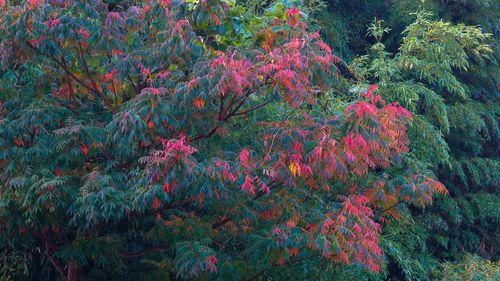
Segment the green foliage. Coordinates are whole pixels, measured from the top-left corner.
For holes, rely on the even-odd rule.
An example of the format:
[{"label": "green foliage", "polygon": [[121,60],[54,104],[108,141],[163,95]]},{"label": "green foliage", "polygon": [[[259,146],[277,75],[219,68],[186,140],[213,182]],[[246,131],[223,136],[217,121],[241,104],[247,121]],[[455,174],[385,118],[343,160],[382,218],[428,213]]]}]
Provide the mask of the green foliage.
[{"label": "green foliage", "polygon": [[[496,220],[498,211],[489,208],[498,204],[498,151],[498,97],[495,89],[483,87],[483,93],[478,96],[476,87],[469,78],[487,69],[493,54],[490,45],[491,39],[489,34],[483,34],[479,28],[433,20],[431,14],[421,10],[415,14],[413,23],[401,17],[409,25],[403,29],[401,44],[394,55],[387,51],[383,42],[383,35],[393,31],[384,27],[382,21],[375,21],[367,31],[376,41],[369,53],[354,60],[352,68],[360,80],[378,83],[385,91],[387,99],[399,102],[416,114],[409,129],[412,146],[407,162],[415,170],[429,170],[437,173],[450,192],[452,198],[439,198],[429,212],[412,211],[414,219],[401,229],[415,229],[407,237],[399,235],[386,242],[385,251],[390,258],[389,275],[411,280],[415,279],[431,280],[432,271],[437,269],[439,259],[444,258],[453,260],[462,256],[464,252],[474,252],[485,257],[495,258],[498,252],[499,230]],[[390,223],[385,231],[393,231],[402,221]],[[406,1],[396,1],[395,8],[404,5],[414,5]],[[412,247],[414,241],[420,241],[421,248]],[[439,11],[439,6],[434,2],[433,11]],[[476,216],[490,214],[481,220]],[[396,10],[391,14],[399,15]],[[396,19],[388,18],[391,23]],[[395,31],[400,29],[396,24]]]},{"label": "green foliage", "polygon": [[384,231],[383,246],[384,251],[387,256],[389,264],[394,264],[397,268],[389,268],[389,277],[394,279],[415,280],[424,280],[429,279],[431,270],[437,268],[439,264],[436,258],[430,253],[427,245],[428,235],[427,229],[421,224],[413,219],[410,213],[406,212],[400,220],[391,220]]},{"label": "green foliage", "polygon": [[439,275],[441,280],[455,280],[460,281],[460,280],[489,281],[498,280],[500,277],[500,264],[497,262],[492,262],[488,260],[481,259],[480,257],[471,255],[466,255],[460,263],[445,263],[442,267],[442,271]]},{"label": "green foliage", "polygon": [[436,167],[436,164],[449,164],[448,146],[443,137],[450,132],[449,107],[445,98],[452,99],[466,99],[465,89],[455,75],[454,71],[467,69],[469,65],[469,58],[472,54],[482,60],[491,50],[483,42],[489,37],[476,28],[459,25],[455,26],[441,21],[429,21],[429,14],[421,11],[414,22],[405,29],[402,43],[397,54],[393,56],[385,50],[385,46],[381,42],[382,36],[391,30],[383,27],[381,21],[373,22],[369,29],[369,34],[377,40],[376,44],[372,46],[370,55],[361,57],[354,61],[352,67],[361,80],[374,80],[386,89],[386,97],[390,100],[396,101],[411,109],[420,116],[416,116],[410,132],[413,138],[413,154],[427,165]]}]

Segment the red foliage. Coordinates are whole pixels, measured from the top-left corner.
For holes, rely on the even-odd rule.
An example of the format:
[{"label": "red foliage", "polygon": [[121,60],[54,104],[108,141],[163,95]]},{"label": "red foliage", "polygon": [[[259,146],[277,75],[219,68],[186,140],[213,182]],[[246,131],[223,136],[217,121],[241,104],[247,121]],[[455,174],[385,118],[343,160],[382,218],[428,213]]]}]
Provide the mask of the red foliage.
[{"label": "red foliage", "polygon": [[245,180],[241,187],[241,189],[249,194],[255,194],[255,186],[252,179],[247,175],[246,177],[245,175]]},{"label": "red foliage", "polygon": [[[291,230],[298,230],[305,238],[307,247],[337,262],[362,264],[374,271],[380,270],[382,252],[378,244],[382,226],[376,220],[374,209],[396,216],[393,206],[402,201],[424,206],[431,203],[433,192],[445,193],[446,189],[441,183],[420,175],[407,178],[409,183],[406,187],[398,186],[390,190],[387,179],[376,179],[376,169],[388,168],[392,161],[408,151],[408,139],[406,128],[412,117],[411,113],[396,103],[389,104],[375,93],[378,89],[376,85],[371,85],[361,98],[336,116],[316,115],[303,109],[305,105],[314,106],[319,92],[329,84],[326,77],[337,74],[334,64],[339,60],[328,45],[319,39],[319,34],[309,32],[301,20],[302,12],[294,7],[286,12],[286,19],[275,24],[287,24],[288,32],[265,30],[261,47],[250,52],[217,51],[194,67],[186,64],[184,52],[188,55],[195,35],[189,19],[172,16],[172,2],[163,0],[161,4],[167,18],[165,37],[180,50],[174,65],[180,69],[193,68],[191,73],[182,71],[186,78],[176,78],[176,88],[163,88],[176,73],[147,64],[139,57],[132,65],[138,82],[137,97],[145,97],[155,109],[163,102],[174,107],[172,119],[179,122],[178,128],[157,121],[158,114],[149,112],[141,117],[147,128],[146,133],[154,136],[140,141],[138,147],[152,149],[149,156],[142,158],[146,184],[155,191],[148,201],[161,219],[158,210],[165,200],[194,186],[182,183],[185,178],[205,179],[205,185],[213,189],[187,194],[183,201],[171,204],[203,206],[209,198],[216,198],[226,213],[231,213],[236,203],[224,204],[229,196],[257,201],[265,196],[272,199],[260,204],[246,204],[243,200],[237,204],[256,214],[255,218],[242,218],[237,227],[250,232],[255,220],[262,219],[272,227],[267,230],[286,255],[293,257],[301,251],[290,242]],[[294,110],[291,118],[258,123],[264,133],[261,145],[244,148],[230,159],[221,159],[225,153],[211,152],[196,158],[196,142],[223,130],[224,122],[237,116],[244,116],[280,98]],[[330,192],[336,187],[332,183],[342,185],[347,191],[334,191],[347,196],[339,196],[339,208],[331,208],[321,201],[321,213],[315,217],[295,205],[324,192]],[[108,12],[105,23],[108,34],[123,26],[126,20],[125,13]],[[130,75],[114,69],[98,76],[97,82],[115,87],[113,83]],[[209,1],[199,1],[213,24],[220,25],[222,15],[211,9]],[[205,258],[204,269],[214,273],[219,259],[212,255]],[[88,82],[76,81],[84,88],[103,94],[99,89],[107,89],[94,81]],[[71,83],[66,88],[62,87],[57,95],[71,97]],[[76,32],[84,39],[90,38],[89,32],[83,27]],[[45,22],[50,29],[60,24],[57,18]],[[29,41],[35,50],[46,37]],[[90,150],[85,143],[81,143],[80,149],[85,157]],[[140,12],[145,16],[152,8],[145,5]],[[123,133],[129,129],[123,121],[118,128]],[[276,257],[277,265],[283,265],[287,261],[282,257]],[[115,48],[111,51],[113,56],[121,56],[122,51]],[[18,146],[24,146],[24,139],[13,139]],[[44,1],[29,0],[32,8]],[[169,133],[154,135],[164,127]],[[121,115],[125,120],[133,114],[126,112]],[[224,224],[214,223],[211,228],[215,230]],[[280,187],[279,195],[272,192]],[[186,135],[194,131],[199,135]]]},{"label": "red foliage", "polygon": [[84,143],[82,143],[80,149],[81,147],[81,150],[83,154],[83,155],[87,155],[88,151],[88,148],[86,144]]},{"label": "red foliage", "polygon": [[208,256],[205,262],[207,267],[210,272],[217,272],[216,264],[218,263],[218,260],[216,256]]}]

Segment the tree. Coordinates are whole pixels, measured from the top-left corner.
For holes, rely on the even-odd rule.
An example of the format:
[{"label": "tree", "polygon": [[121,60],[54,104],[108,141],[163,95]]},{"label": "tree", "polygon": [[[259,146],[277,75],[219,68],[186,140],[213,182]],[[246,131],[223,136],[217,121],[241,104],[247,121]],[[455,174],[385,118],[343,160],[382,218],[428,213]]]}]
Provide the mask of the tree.
[{"label": "tree", "polygon": [[498,239],[498,228],[496,222],[499,213],[490,208],[498,203],[495,187],[498,187],[498,158],[493,151],[498,141],[498,100],[494,96],[484,105],[479,97],[488,93],[480,94],[466,78],[476,75],[492,52],[488,44],[491,34],[484,33],[477,27],[434,20],[431,14],[421,9],[416,15],[415,21],[406,27],[397,53],[393,55],[386,50],[381,37],[390,30],[383,27],[381,21],[374,21],[368,32],[377,42],[372,46],[370,54],[356,59],[353,64],[354,72],[358,74],[359,80],[379,84],[382,89],[383,97],[391,101],[397,101],[411,110],[414,116],[409,132],[411,144],[408,163],[417,171],[437,174],[450,191],[451,197],[442,198],[427,212],[413,212],[413,217],[407,216],[405,225],[389,227],[387,246],[391,250],[393,259],[406,278],[430,278],[430,269],[438,266],[438,258],[457,258],[466,251],[486,253],[485,248],[493,256]]},{"label": "tree", "polygon": [[257,21],[231,1],[87,1],[0,1],[0,48],[1,52],[0,113],[1,180],[0,191],[1,248],[7,260],[20,260],[19,264],[29,268],[29,276],[21,276],[22,271],[2,273],[8,278],[80,280],[149,279],[173,279],[178,278],[247,280],[316,256],[341,264],[356,264],[377,272],[383,261],[379,238],[384,217],[398,215],[395,207],[406,201],[423,207],[431,203],[433,192],[447,193],[442,184],[422,174],[405,173],[393,176],[383,173],[390,167],[397,168],[409,145],[406,128],[413,115],[396,103],[387,103],[379,96],[375,84],[360,90],[361,96],[349,103],[326,109],[317,105],[318,98],[330,88],[338,75],[335,63],[338,59],[316,33],[309,31],[303,11],[280,3],[268,6],[261,29],[250,26]]}]

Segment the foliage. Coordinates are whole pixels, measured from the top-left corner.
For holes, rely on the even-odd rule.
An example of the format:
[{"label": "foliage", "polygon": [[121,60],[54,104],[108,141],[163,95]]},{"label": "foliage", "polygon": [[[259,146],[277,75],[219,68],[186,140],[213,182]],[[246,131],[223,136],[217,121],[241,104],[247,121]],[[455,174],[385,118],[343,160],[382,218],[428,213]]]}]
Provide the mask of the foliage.
[{"label": "foliage", "polygon": [[486,260],[484,260],[476,256],[468,255],[464,257],[462,262],[457,264],[453,264],[447,263],[443,265],[443,270],[440,277],[444,280],[498,280],[500,277],[500,264]]},{"label": "foliage", "polygon": [[[480,95],[469,79],[490,66],[485,63],[492,56],[492,50],[488,43],[491,35],[485,34],[477,27],[432,20],[431,14],[422,9],[415,14],[415,20],[404,29],[401,44],[394,55],[387,51],[383,42],[383,36],[392,30],[383,27],[382,21],[376,21],[369,27],[369,35],[376,39],[369,54],[355,59],[352,66],[360,81],[368,81],[379,84],[386,99],[399,102],[416,114],[408,130],[411,142],[409,163],[415,169],[421,171],[425,170],[437,174],[450,191],[452,198],[441,198],[428,212],[413,211],[414,220],[409,225],[415,228],[415,233],[408,237],[392,236],[396,229],[403,230],[405,226],[399,226],[402,221],[390,223],[395,225],[386,228],[389,237],[395,237],[384,247],[397,269],[389,267],[392,275],[407,279],[430,279],[431,268],[437,268],[438,258],[457,259],[466,251],[475,252],[486,257],[496,257],[498,241],[498,224],[495,220],[497,212],[489,208],[498,204],[498,154],[496,150],[498,139],[498,97],[494,95],[495,89],[484,87]],[[419,249],[411,246],[417,236],[421,242]],[[476,214],[488,214],[488,219],[476,220]],[[484,98],[489,95],[487,105]]]},{"label": "foliage", "polygon": [[0,279],[11,280],[369,280],[447,280],[497,278],[500,234],[499,164],[498,31],[494,1],[332,1],[310,0],[236,1],[232,0],[60,1],[50,0],[0,1]]},{"label": "foliage", "polygon": [[[409,144],[406,129],[413,115],[398,104],[385,102],[374,84],[359,90],[360,96],[348,103],[326,110],[315,103],[335,82],[339,74],[335,65],[339,60],[319,35],[308,28],[307,15],[297,8],[278,3],[272,4],[257,18],[233,1],[142,1],[108,2],[90,1],[1,1],[1,125],[0,130],[1,161],[0,210],[2,251],[10,253],[6,259],[16,259],[19,254],[30,270],[24,279],[102,280],[193,279],[246,280],[273,273],[308,258],[332,264],[352,264],[363,270],[378,272],[383,263],[383,254],[379,244],[382,222],[388,216],[398,217],[398,205],[404,201],[422,208],[430,204],[434,193],[446,193],[444,186],[426,175],[405,171],[399,174],[384,174],[389,168],[400,169]],[[8,268],[2,274],[13,277]]]}]

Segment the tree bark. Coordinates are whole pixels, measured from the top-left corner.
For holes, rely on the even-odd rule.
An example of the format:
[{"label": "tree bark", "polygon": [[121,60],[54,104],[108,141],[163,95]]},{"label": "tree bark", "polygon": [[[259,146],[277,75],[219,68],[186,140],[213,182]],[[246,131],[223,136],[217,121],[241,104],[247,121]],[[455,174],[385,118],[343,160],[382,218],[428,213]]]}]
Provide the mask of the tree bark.
[{"label": "tree bark", "polygon": [[71,262],[68,263],[67,278],[65,278],[69,281],[79,281],[80,279],[80,268],[73,263]]}]

